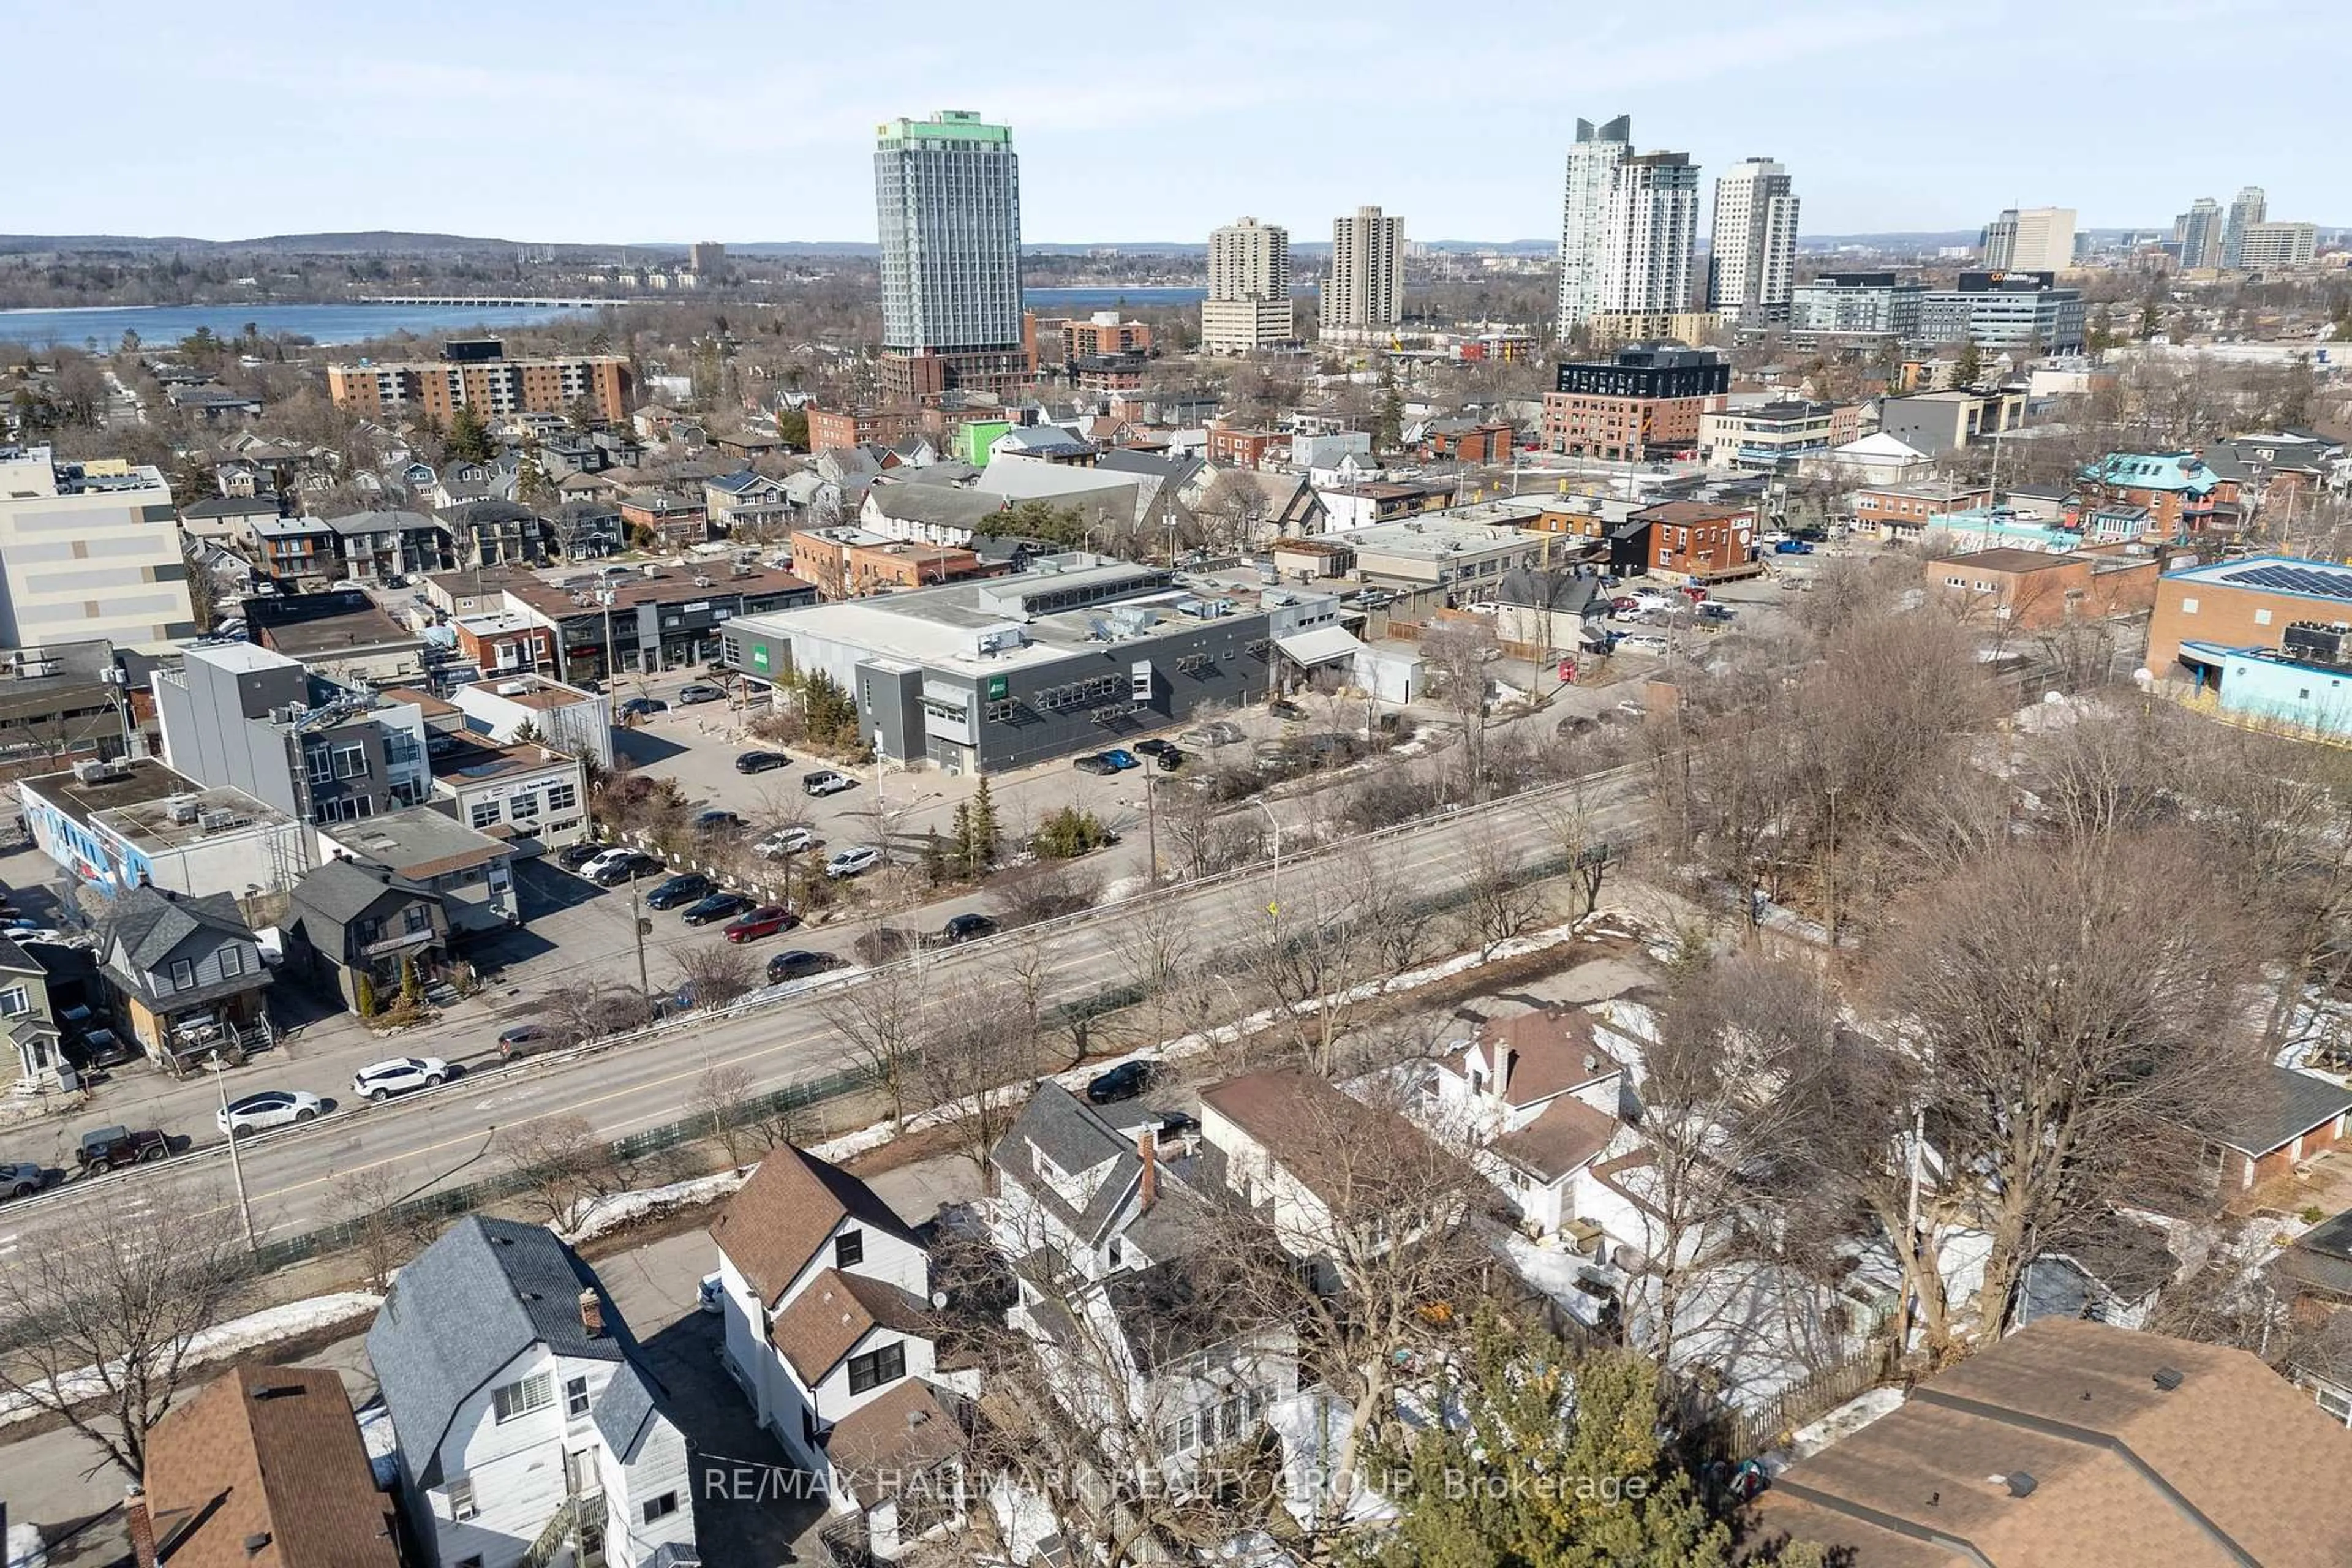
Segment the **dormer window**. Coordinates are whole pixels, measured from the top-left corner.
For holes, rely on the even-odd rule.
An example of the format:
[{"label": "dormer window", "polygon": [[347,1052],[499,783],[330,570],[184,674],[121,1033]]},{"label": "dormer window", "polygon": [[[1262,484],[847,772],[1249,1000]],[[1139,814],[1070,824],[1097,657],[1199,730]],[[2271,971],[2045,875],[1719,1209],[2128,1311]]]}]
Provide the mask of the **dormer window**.
[{"label": "dormer window", "polygon": [[839,1268],[848,1268],[862,1262],[865,1255],[863,1230],[852,1229],[841,1233],[835,1237],[835,1266]]}]

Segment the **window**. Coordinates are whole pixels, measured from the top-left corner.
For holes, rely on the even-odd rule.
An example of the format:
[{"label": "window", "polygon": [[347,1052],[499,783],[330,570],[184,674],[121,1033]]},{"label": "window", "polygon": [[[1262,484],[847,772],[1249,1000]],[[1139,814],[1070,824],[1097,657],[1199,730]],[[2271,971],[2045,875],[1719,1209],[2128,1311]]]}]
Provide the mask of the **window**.
[{"label": "window", "polygon": [[368,776],[371,772],[364,746],[354,743],[338,745],[332,748],[332,763],[334,777],[343,779]]},{"label": "window", "polygon": [[542,1373],[529,1376],[496,1389],[493,1394],[495,1419],[498,1424],[504,1424],[549,1406],[552,1401],[551,1374]]},{"label": "window", "polygon": [[852,1357],[849,1362],[849,1392],[853,1394],[862,1394],[897,1380],[905,1374],[904,1342],[897,1342],[863,1355]]},{"label": "window", "polygon": [[331,760],[328,748],[322,745],[306,749],[305,755],[309,779],[314,783],[331,782],[333,775]]},{"label": "window", "polygon": [[473,1481],[469,1478],[458,1478],[448,1484],[446,1490],[453,1521],[464,1521],[475,1519],[478,1513]]},{"label": "window", "polygon": [[172,984],[174,989],[184,989],[192,987],[195,984],[194,966],[192,961],[185,959],[172,960],[171,968]]},{"label": "window", "polygon": [[862,1262],[864,1257],[863,1230],[850,1230],[838,1235],[835,1240],[835,1263],[837,1268],[848,1268]]},{"label": "window", "polygon": [[518,821],[537,817],[541,811],[541,799],[537,794],[518,794],[509,798],[508,806],[510,816]]},{"label": "window", "polygon": [[244,972],[242,951],[233,944],[224,946],[218,950],[219,969],[224,978],[236,977]]},{"label": "window", "polygon": [[2199,600],[2194,597],[2184,597],[2180,604],[2181,614],[2197,614],[2199,607]]},{"label": "window", "polygon": [[570,1419],[578,1419],[587,1415],[590,1408],[588,1380],[583,1375],[567,1379],[563,1388],[566,1416]]},{"label": "window", "polygon": [[30,1011],[31,1005],[27,988],[21,984],[0,991],[0,1016],[16,1016]]},{"label": "window", "polygon": [[673,1490],[646,1500],[642,1509],[643,1522],[649,1524],[674,1514],[678,1510],[679,1502],[677,1491]]},{"label": "window", "polygon": [[576,808],[578,797],[576,787],[569,782],[551,785],[545,793],[545,805],[550,812],[563,812]]},{"label": "window", "polygon": [[2267,626],[2272,624],[2272,611],[2266,609],[2258,609],[2253,612],[2254,624],[2261,626]]},{"label": "window", "polygon": [[404,924],[405,931],[412,934],[422,933],[430,930],[432,923],[430,908],[420,903],[410,905],[404,912]]},{"label": "window", "polygon": [[469,808],[469,825],[478,831],[501,819],[501,803],[495,799],[476,801]]}]

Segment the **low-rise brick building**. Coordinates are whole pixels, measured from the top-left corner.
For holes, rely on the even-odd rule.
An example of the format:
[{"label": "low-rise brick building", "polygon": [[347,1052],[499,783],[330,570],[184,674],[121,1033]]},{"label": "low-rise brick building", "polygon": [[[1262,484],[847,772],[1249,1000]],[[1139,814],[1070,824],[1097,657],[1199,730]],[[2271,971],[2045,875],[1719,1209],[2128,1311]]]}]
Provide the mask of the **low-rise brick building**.
[{"label": "low-rise brick building", "polygon": [[1556,373],[1556,389],[1544,399],[1543,444],[1551,453],[1635,463],[1664,456],[1686,456],[1697,449],[1702,415],[1724,406],[1731,375],[1727,360],[1715,351],[1668,344],[1633,345],[1621,350],[1610,362],[1561,362]]},{"label": "low-rise brick building", "polygon": [[2159,565],[2152,557],[2053,552],[1998,547],[1924,563],[1923,574],[1929,589],[1959,607],[1969,620],[1997,623],[2020,631],[2042,630],[2073,620],[2094,618],[2149,607]]},{"label": "low-rise brick building", "polygon": [[2189,678],[2209,684],[2218,680],[2219,671],[2207,655],[2183,645],[2202,644],[2223,648],[2281,648],[2287,626],[2299,621],[2328,623],[2352,619],[2352,568],[2331,561],[2268,556],[2191,567],[2164,574],[2157,582],[2144,666],[2158,678]]},{"label": "low-rise brick building", "polygon": [[1651,575],[1696,584],[1729,580],[1757,574],[1762,569],[1756,553],[1757,512],[1755,506],[1679,500],[1634,512],[1631,521],[1649,527],[1648,566]]}]

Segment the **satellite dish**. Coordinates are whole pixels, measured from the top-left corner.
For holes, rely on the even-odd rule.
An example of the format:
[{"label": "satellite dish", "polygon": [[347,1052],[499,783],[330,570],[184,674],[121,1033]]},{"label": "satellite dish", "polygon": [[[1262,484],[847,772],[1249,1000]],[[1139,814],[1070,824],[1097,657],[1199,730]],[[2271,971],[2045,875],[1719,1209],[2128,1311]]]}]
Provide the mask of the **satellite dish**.
[{"label": "satellite dish", "polygon": [[930,1300],[932,1307],[936,1310],[944,1310],[949,1302],[948,1294],[942,1290],[936,1290],[931,1294]]}]

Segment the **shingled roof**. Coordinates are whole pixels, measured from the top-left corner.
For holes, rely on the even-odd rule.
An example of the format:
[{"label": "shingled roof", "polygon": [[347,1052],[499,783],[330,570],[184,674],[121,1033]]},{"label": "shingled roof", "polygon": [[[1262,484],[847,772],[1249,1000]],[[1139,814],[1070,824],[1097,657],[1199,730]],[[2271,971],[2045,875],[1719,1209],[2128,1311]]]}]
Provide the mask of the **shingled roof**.
[{"label": "shingled roof", "polygon": [[841,1224],[847,1218],[915,1244],[911,1231],[863,1181],[817,1156],[788,1145],[770,1153],[709,1227],[709,1234],[730,1262],[771,1308]]}]

